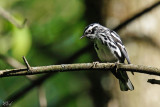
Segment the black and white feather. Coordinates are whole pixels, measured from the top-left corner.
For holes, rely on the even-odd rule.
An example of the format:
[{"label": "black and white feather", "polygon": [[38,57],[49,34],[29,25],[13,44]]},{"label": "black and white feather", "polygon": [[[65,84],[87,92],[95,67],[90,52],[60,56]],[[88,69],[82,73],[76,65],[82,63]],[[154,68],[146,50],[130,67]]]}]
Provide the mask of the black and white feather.
[{"label": "black and white feather", "polygon": [[[130,64],[131,63],[129,59],[129,57],[124,45],[123,44],[121,40],[119,35],[116,32],[109,29],[97,23],[92,23],[94,24],[91,24],[85,28],[83,36],[80,38],[85,37],[86,37],[90,39],[94,42],[94,46],[100,60],[104,62],[107,62],[108,54],[108,49],[110,50],[112,54],[120,63],[124,63],[125,59],[127,60],[128,64]],[[119,76],[120,83],[120,87],[122,91],[133,90],[134,88],[128,77],[127,73],[125,72],[121,72],[116,74]]]}]

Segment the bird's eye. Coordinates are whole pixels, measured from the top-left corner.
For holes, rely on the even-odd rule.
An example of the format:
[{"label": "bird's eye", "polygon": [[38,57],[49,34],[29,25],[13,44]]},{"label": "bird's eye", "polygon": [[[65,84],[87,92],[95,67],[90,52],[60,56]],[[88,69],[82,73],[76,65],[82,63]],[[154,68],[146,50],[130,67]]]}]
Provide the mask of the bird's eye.
[{"label": "bird's eye", "polygon": [[92,30],[88,30],[88,33],[92,33]]}]

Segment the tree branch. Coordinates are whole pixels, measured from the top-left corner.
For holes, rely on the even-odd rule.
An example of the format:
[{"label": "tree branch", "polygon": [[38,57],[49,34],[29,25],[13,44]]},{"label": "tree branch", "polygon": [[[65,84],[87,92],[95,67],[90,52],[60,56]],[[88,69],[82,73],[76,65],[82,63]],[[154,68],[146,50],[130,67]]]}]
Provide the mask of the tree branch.
[{"label": "tree branch", "polygon": [[138,18],[146,13],[150,12],[150,11],[156,7],[158,7],[160,5],[160,1],[159,1],[155,3],[151,6],[138,13],[132,17],[122,23],[114,28],[112,29],[116,31],[121,29],[121,28],[125,26],[137,18]]},{"label": "tree branch", "polygon": [[140,65],[127,64],[123,64],[119,63],[120,64],[110,63],[97,63],[94,67],[94,64],[92,63],[80,63],[78,64],[69,64],[53,65],[47,66],[31,67],[30,70],[32,72],[28,72],[28,67],[27,69],[25,68],[16,69],[2,70],[0,72],[0,77],[18,76],[23,75],[30,75],[46,73],[61,72],[69,72],[73,71],[88,70],[105,70],[103,71],[111,70],[115,69],[115,66],[118,71],[125,71],[134,72],[143,73],[147,74],[160,76],[160,70],[159,68],[146,66]]}]

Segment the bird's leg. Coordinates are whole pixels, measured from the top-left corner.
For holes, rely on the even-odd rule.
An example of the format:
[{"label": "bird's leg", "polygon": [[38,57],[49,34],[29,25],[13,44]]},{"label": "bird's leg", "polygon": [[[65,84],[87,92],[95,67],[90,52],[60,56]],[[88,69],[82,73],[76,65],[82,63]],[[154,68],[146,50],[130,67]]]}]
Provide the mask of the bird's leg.
[{"label": "bird's leg", "polygon": [[117,74],[118,71],[118,67],[119,61],[118,61],[116,62],[115,63],[115,68]]},{"label": "bird's leg", "polygon": [[120,62],[115,62],[115,66],[114,67],[111,71],[117,79],[119,79],[118,74],[119,76],[118,69],[118,63]]}]

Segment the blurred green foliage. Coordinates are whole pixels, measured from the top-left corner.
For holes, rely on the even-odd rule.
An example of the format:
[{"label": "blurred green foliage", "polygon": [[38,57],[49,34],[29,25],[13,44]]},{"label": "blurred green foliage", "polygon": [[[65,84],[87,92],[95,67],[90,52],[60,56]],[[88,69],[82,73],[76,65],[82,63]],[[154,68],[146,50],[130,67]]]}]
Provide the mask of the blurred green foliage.
[{"label": "blurred green foliage", "polygon": [[[27,18],[27,24],[24,28],[20,29],[17,28],[1,16],[0,17],[0,53],[4,55],[14,57],[23,64],[22,56],[26,56],[31,66],[49,65],[54,64],[60,61],[63,61],[72,55],[83,47],[87,45],[87,41],[79,39],[83,32],[86,22],[84,19],[84,13],[85,9],[83,0],[22,0],[1,0],[0,2],[1,6],[10,13],[16,19],[18,23],[22,23],[23,19]],[[89,107],[93,106],[92,101],[90,97],[86,91],[90,87],[89,82],[83,73],[59,73],[54,76],[43,83],[43,85],[45,88],[47,100],[47,104],[51,106],[72,107]],[[24,86],[30,83],[25,77],[11,77],[7,78],[0,78],[0,100],[2,101],[10,95],[18,90]],[[14,103],[13,107],[34,107],[39,106],[37,88],[35,88],[25,96],[18,101],[19,102]],[[73,62],[90,62],[91,57],[88,52],[87,54],[82,54],[82,56]],[[2,60],[0,60],[0,69],[7,69],[12,67],[6,63]],[[66,102],[65,106],[60,102],[64,99],[71,99]]]}]

